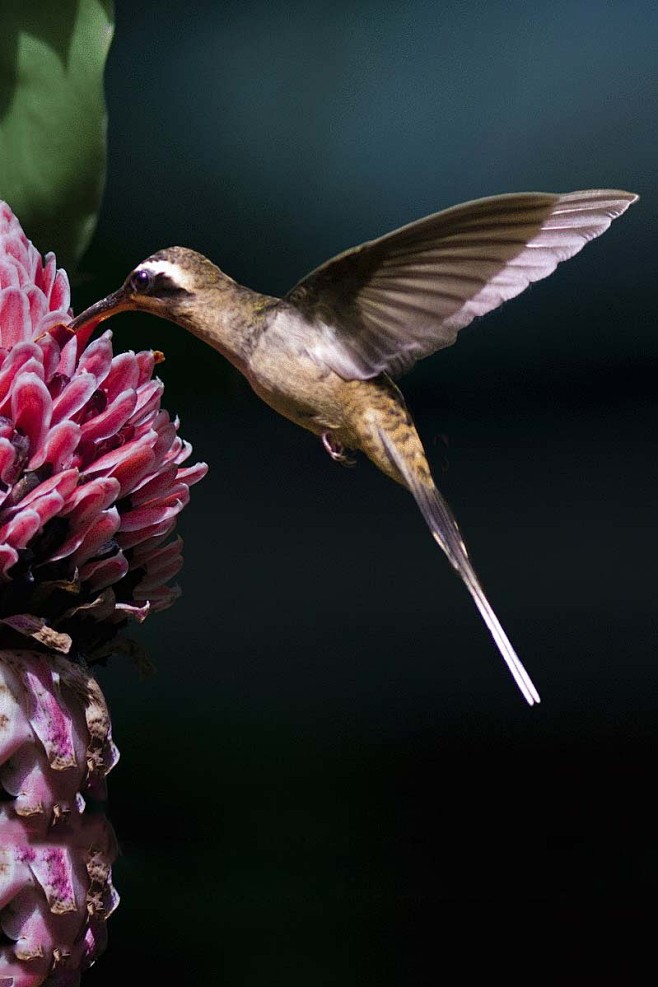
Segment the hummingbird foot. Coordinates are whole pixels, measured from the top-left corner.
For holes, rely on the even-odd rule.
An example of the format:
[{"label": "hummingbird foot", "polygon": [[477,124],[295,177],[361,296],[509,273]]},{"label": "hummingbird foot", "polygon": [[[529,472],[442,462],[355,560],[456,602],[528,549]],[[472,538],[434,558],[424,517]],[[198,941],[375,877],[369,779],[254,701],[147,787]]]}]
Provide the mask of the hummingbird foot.
[{"label": "hummingbird foot", "polygon": [[331,432],[325,431],[321,436],[324,447],[333,460],[345,466],[350,467],[356,465],[356,460],[347,455],[345,448],[342,443],[338,442],[333,436]]}]

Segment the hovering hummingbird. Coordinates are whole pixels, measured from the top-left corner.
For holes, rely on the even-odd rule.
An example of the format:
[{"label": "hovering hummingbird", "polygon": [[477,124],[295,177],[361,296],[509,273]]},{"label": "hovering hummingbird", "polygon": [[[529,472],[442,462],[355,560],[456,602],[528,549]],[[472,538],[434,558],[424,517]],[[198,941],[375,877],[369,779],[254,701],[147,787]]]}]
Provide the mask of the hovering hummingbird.
[{"label": "hovering hummingbird", "polygon": [[491,607],[473,567],[461,533],[449,506],[435,486],[421,441],[401,393],[392,379],[406,372],[419,359],[455,342],[459,330],[542,278],[608,228],[638,197],[619,190],[584,190],[566,194],[520,193],[480,199],[436,213],[340,254],[311,272],[281,299],[260,294],[235,282],[204,256],[188,248],[172,247],[155,253],[136,267],[118,290],[87,309],[69,325],[72,330],[88,329],[121,310],[144,310],[180,325],[218,350],[244,375],[257,395],[279,413],[320,437],[330,457],[346,463],[349,450],[362,450],[381,471],[410,491],[433,535],[464,582],[525,699],[532,706],[540,697]]}]

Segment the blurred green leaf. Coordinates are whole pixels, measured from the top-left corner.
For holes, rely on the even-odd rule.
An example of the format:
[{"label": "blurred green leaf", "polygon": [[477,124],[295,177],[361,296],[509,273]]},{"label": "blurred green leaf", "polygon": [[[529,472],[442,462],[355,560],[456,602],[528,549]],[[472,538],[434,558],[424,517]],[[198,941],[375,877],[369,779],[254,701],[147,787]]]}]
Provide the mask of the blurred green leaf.
[{"label": "blurred green leaf", "polygon": [[71,269],[87,247],[95,226],[105,178],[106,116],[103,88],[103,70],[113,31],[113,0],[0,0],[0,198],[8,202],[29,236],[41,251],[55,250],[59,264]]}]

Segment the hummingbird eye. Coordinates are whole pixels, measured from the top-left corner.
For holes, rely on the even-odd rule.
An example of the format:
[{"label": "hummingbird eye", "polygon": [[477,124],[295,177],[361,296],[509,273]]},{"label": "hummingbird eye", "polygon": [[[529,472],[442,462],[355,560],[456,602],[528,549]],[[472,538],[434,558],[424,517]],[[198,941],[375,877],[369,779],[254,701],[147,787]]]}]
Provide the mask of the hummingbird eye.
[{"label": "hummingbird eye", "polygon": [[154,277],[152,273],[145,269],[136,270],[131,276],[130,281],[130,286],[134,292],[143,293],[148,291],[152,285],[154,280]]}]

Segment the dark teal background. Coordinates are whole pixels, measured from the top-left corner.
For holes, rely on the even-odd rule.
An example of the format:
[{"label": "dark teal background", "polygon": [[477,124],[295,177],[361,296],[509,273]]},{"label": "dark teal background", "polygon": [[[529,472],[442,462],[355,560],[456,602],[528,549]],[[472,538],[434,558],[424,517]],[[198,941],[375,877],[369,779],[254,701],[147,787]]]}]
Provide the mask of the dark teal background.
[{"label": "dark teal background", "polygon": [[89,986],[136,982],[137,963],[146,964],[145,982],[261,987],[467,984],[495,978],[510,984],[630,984],[652,924],[657,868],[655,789],[658,719],[657,338],[655,308],[658,13],[654,2],[287,3],[118,2],[116,37],[108,66],[109,170],[104,209],[74,297],[77,310],[118,286],[132,266],[159,248],[178,243],[201,249],[236,279],[267,293],[282,293],[324,258],[427,213],[485,194],[621,186],[643,198],[599,240],[549,278],[463,334],[457,346],[423,363],[402,383],[442,488],[456,511],[491,599],[543,697],[540,708],[526,708],[468,597],[426,531],[409,497],[363,462],[352,472],[333,465],[317,441],[264,408],[219,356],[173,326],[141,315],[114,322],[115,348],[163,348],[166,407],[182,416],[182,433],[212,468],[179,525],[187,546],[181,602],[136,632],[158,665],[157,676],[143,683],[119,660],[101,673],[123,757],[111,780],[111,811],[123,849],[115,877],[124,901],[110,924],[110,948],[88,978]]}]

